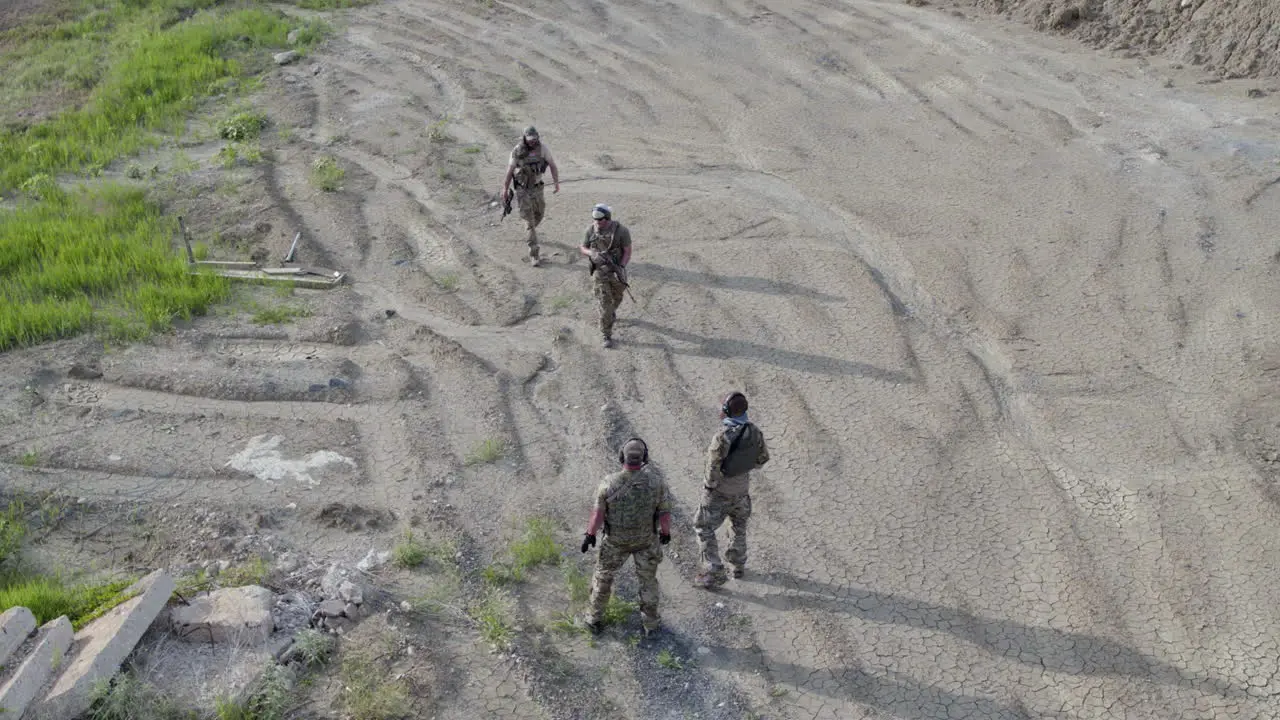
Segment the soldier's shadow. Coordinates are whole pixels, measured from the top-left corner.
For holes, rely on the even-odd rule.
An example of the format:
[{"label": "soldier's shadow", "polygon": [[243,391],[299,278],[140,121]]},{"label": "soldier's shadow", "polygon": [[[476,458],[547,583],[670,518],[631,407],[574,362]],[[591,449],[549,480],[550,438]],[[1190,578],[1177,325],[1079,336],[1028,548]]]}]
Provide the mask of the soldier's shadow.
[{"label": "soldier's shadow", "polygon": [[1119,642],[1096,636],[987,617],[967,610],[891,594],[818,582],[786,573],[766,573],[749,576],[749,582],[781,588],[787,592],[755,594],[738,585],[730,592],[736,598],[782,611],[806,608],[877,623],[906,625],[935,632],[946,632],[993,654],[1040,668],[1071,675],[1126,676],[1159,683],[1204,689],[1225,697],[1244,697],[1244,691],[1225,680],[1188,672]]},{"label": "soldier's shadow", "polygon": [[707,654],[698,656],[699,664],[746,675],[765,667],[769,683],[799,686],[803,692],[811,692],[834,699],[866,705],[893,716],[907,720],[936,720],[954,717],[956,708],[966,709],[963,717],[980,718],[984,720],[1029,720],[1048,717],[1065,718],[1067,714],[1046,715],[1040,712],[1033,713],[1019,703],[1009,706],[984,697],[946,691],[935,685],[925,684],[895,673],[875,674],[856,663],[813,668],[769,659],[760,649],[744,649],[713,645]]}]

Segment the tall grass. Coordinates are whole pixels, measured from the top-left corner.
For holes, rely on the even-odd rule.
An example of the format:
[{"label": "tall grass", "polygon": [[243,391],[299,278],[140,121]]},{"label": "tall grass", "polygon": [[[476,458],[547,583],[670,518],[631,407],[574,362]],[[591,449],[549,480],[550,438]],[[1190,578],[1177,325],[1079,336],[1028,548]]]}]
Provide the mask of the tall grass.
[{"label": "tall grass", "polygon": [[203,314],[211,304],[223,298],[228,292],[227,280],[207,275],[190,275],[184,261],[171,250],[170,240],[174,235],[173,223],[146,201],[141,190],[110,186],[70,193],[48,185],[40,191],[40,200],[24,202],[14,211],[0,212],[0,288],[0,351],[69,335],[97,326],[106,327],[114,337],[129,338],[168,328],[174,318]]},{"label": "tall grass", "polygon": [[290,25],[280,14],[254,8],[222,13],[203,12],[163,30],[159,25],[166,15],[158,10],[129,12],[129,7],[188,6],[188,10],[213,4],[213,0],[157,1],[132,0],[115,6],[106,21],[125,22],[129,27],[116,30],[101,79],[93,88],[85,105],[26,129],[0,131],[0,191],[12,189],[36,174],[94,170],[154,142],[153,130],[176,131],[196,100],[224,89],[225,81],[243,74],[242,59],[251,49],[284,46]]}]

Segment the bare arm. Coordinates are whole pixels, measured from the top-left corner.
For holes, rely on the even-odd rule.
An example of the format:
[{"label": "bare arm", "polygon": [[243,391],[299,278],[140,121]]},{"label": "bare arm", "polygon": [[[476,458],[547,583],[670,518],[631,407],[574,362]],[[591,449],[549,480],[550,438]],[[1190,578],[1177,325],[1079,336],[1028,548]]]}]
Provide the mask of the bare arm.
[{"label": "bare arm", "polygon": [[544,154],[544,158],[546,161],[552,177],[554,186],[553,193],[558,193],[560,186],[558,171],[558,167],[548,151]]},{"label": "bare arm", "polygon": [[501,195],[504,199],[510,191],[510,186],[513,179],[515,167],[514,163],[509,163],[503,181]]}]

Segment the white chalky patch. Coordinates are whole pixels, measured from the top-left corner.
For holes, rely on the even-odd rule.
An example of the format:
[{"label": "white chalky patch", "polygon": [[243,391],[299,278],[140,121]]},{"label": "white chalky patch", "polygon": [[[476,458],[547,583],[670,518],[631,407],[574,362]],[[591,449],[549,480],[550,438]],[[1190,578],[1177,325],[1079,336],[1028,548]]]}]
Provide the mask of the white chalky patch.
[{"label": "white chalky patch", "polygon": [[328,450],[324,450],[312,453],[301,459],[296,460],[286,459],[277,448],[284,438],[278,435],[268,438],[264,434],[250,439],[245,449],[230,458],[226,466],[251,474],[262,480],[275,481],[292,478],[313,487],[318,484],[309,472],[336,463],[343,463],[355,469],[357,464],[350,458]]}]

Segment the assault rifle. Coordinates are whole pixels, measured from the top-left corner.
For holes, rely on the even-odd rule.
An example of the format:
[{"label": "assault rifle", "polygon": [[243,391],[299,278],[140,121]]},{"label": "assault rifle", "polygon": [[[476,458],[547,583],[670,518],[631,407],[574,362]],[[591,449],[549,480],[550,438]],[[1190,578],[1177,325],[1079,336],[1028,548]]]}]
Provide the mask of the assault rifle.
[{"label": "assault rifle", "polygon": [[504,194],[503,205],[503,210],[500,222],[508,215],[512,212],[512,206],[514,195],[514,191],[508,191]]},{"label": "assault rifle", "polygon": [[[604,251],[596,251],[606,269],[613,273],[618,280],[623,286],[628,296],[636,303],[635,299],[631,292],[626,277],[625,269],[615,263],[609,253]],[[597,268],[594,262],[592,262],[591,273],[596,272]]]}]

